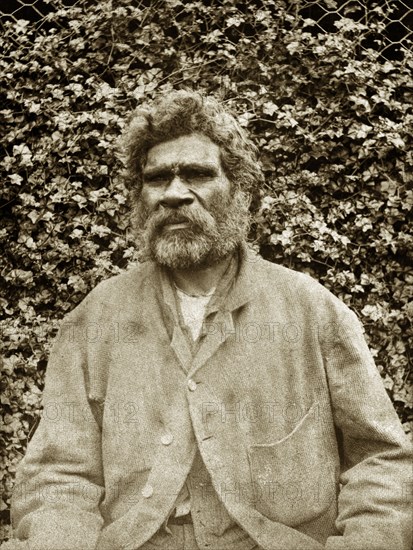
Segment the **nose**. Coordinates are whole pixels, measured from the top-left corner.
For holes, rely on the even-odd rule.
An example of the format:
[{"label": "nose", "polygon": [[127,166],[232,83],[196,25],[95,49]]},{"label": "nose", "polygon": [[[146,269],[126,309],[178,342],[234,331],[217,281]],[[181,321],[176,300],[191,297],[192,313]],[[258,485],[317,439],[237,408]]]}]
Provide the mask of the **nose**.
[{"label": "nose", "polygon": [[185,205],[189,205],[194,202],[194,198],[191,192],[177,174],[175,175],[171,182],[165,189],[160,201],[160,205],[165,206],[172,208],[176,208]]}]

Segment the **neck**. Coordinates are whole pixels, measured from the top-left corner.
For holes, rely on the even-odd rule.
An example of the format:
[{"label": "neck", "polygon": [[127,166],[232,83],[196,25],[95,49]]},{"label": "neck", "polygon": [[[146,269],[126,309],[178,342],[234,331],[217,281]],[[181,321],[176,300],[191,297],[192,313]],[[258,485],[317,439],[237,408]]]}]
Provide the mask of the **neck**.
[{"label": "neck", "polygon": [[175,270],[171,270],[172,277],[177,287],[187,293],[193,295],[204,295],[216,287],[220,279],[226,270],[231,260],[231,255],[216,264],[215,265],[197,269]]}]

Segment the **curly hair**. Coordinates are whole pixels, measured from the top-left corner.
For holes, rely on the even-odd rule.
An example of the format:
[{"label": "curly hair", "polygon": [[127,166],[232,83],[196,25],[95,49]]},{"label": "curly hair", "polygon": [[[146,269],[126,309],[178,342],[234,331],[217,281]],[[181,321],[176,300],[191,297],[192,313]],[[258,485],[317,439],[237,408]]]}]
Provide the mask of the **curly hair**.
[{"label": "curly hair", "polygon": [[212,96],[207,96],[197,92],[182,90],[176,90],[161,96],[150,104],[136,109],[130,118],[127,129],[123,136],[122,144],[126,159],[125,185],[134,198],[139,199],[142,186],[142,173],[149,149],[158,144],[185,135],[196,133],[203,134],[220,147],[222,167],[234,190],[238,189],[248,193],[262,181],[263,177],[257,158],[257,149],[231,113],[227,110]]}]

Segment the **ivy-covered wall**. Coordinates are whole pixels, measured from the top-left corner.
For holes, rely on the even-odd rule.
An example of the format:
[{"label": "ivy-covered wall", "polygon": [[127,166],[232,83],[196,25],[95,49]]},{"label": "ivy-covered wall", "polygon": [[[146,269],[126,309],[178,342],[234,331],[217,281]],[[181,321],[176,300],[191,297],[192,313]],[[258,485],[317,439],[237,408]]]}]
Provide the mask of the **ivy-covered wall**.
[{"label": "ivy-covered wall", "polygon": [[58,1],[35,35],[29,22],[8,23],[0,56],[2,134],[1,183],[1,301],[2,362],[1,385],[2,423],[0,428],[2,496],[1,505],[2,537],[7,537],[8,509],[16,467],[24,452],[30,432],[40,412],[43,378],[52,338],[62,317],[77,304],[97,282],[119,272],[135,259],[134,245],[128,232],[128,213],[125,190],[120,178],[121,160],[115,146],[129,113],[142,100],[172,88],[199,88],[217,95],[236,113],[259,146],[267,183],[254,193],[251,241],[265,258],[310,273],[355,310],[366,328],[366,336],[385,384],[407,432],[413,416],[408,363],[412,339],[413,285],[411,234],[412,220],[413,127],[412,54],[407,50],[397,59],[384,59],[375,49],[365,49],[367,35],[372,46],[381,34],[380,10],[364,24],[345,17],[336,22],[336,32],[322,33],[311,19],[298,15],[295,2],[232,0],[207,2],[104,0],[95,3],[85,0],[66,8]]}]

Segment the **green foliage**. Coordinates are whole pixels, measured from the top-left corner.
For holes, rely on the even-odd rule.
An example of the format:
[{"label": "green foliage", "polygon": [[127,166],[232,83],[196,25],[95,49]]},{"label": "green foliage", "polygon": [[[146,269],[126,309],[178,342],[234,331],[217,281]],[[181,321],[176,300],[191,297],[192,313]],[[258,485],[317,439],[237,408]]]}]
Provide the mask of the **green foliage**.
[{"label": "green foliage", "polygon": [[343,17],[335,33],[317,34],[314,22],[297,15],[295,3],[268,0],[262,3],[230,0],[208,2],[103,0],[99,2],[83,1],[68,9],[59,1],[52,2],[56,9],[36,34],[27,22],[8,23],[0,63],[3,123],[1,179],[2,312],[0,323],[3,345],[1,446],[3,497],[1,508],[5,521],[16,466],[23,455],[29,433],[40,412],[42,384],[50,343],[60,321],[99,281],[121,271],[135,256],[129,232],[125,190],[119,175],[122,164],[115,146],[129,113],[143,99],[170,88],[197,87],[218,95],[236,112],[259,146],[267,184],[254,192],[251,239],[265,258],[311,273],[359,314],[383,379],[407,431],[412,417],[411,401],[412,381],[408,379],[408,344],[412,342],[413,273],[410,267],[411,239],[413,110],[411,85],[412,55],[407,50],[402,61],[384,61],[376,51],[362,48],[363,36],[381,34],[380,18],[362,24]]}]

